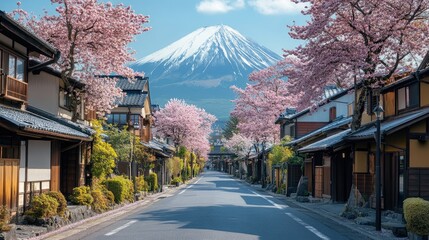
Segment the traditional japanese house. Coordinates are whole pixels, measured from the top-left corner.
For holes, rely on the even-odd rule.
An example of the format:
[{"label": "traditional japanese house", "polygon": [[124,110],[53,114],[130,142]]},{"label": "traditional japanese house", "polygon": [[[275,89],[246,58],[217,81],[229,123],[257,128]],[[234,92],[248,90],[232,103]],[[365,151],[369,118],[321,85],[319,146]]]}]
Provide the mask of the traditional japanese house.
[{"label": "traditional japanese house", "polygon": [[[297,137],[287,144],[299,152],[304,156],[304,175],[308,180],[308,190],[313,196],[331,198],[331,181],[332,163],[328,154],[324,154],[320,151],[312,152],[301,152],[300,148],[307,146],[313,143],[337,133],[348,128],[351,121],[351,117],[354,93],[348,90],[336,91],[333,93],[325,95],[325,99],[320,102],[318,108],[313,111],[306,109],[289,117],[295,124]],[[293,192],[296,188],[301,175],[297,166],[288,166],[287,187],[288,193]],[[310,128],[305,129],[303,123],[309,122],[310,119],[319,124],[317,128],[309,130]]]},{"label": "traditional japanese house", "polygon": [[[402,203],[405,197],[421,197],[425,199],[429,199],[429,149],[429,99],[429,70],[428,66],[429,56],[428,54],[417,71],[404,78],[387,85],[381,89],[380,102],[384,109],[381,124],[381,177],[382,207],[385,209],[398,210],[402,209]],[[371,206],[375,206],[375,160],[376,144],[374,138],[376,131],[374,114],[368,109],[363,118],[362,127],[347,136],[346,140],[353,143],[354,171],[353,182],[364,198],[370,202]]]},{"label": "traditional japanese house", "polygon": [[[60,191],[67,196],[74,187],[84,184],[86,175],[85,167],[89,156],[92,131],[86,126],[83,117],[80,123],[70,122],[71,112],[64,105],[61,90],[62,82],[59,74],[48,66],[56,61],[60,55],[59,51],[31,33],[0,10],[0,156],[0,204],[8,207],[14,215],[19,211],[25,210],[33,196],[49,190]],[[30,57],[37,57],[42,55],[48,59],[44,62],[30,61]],[[83,87],[78,83],[76,87]]]},{"label": "traditional japanese house", "polygon": [[[142,144],[140,143],[148,144],[152,138],[152,110],[149,87],[149,82],[147,77],[140,77],[138,76],[133,79],[129,79],[125,77],[112,75],[107,77],[118,79],[116,86],[120,88],[126,96],[119,102],[117,107],[111,110],[111,113],[106,115],[107,119],[107,123],[112,124],[121,129],[125,127],[140,139],[141,143],[136,141],[134,144]],[[117,166],[119,173],[131,176],[131,161],[122,161],[117,163]],[[143,174],[143,172],[136,170],[136,176]]]}]

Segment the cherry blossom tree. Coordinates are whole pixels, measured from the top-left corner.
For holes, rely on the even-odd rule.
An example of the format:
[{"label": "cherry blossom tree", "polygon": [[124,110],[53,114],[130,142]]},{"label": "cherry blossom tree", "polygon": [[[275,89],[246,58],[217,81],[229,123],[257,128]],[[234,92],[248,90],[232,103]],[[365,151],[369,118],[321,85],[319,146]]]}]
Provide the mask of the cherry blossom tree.
[{"label": "cherry blossom tree", "polygon": [[184,100],[175,99],[171,99],[162,109],[154,114],[156,132],[162,137],[170,137],[174,143],[176,148],[180,146],[184,146],[190,150],[198,150],[201,154],[206,153],[209,148],[208,138],[211,131],[211,125],[217,120],[214,116],[206,112],[202,109],[198,108],[194,105],[187,104]]},{"label": "cherry blossom tree", "polygon": [[284,109],[286,104],[295,104],[294,98],[288,97],[288,85],[282,78],[280,71],[283,65],[280,62],[279,64],[262,70],[257,72],[253,72],[249,77],[250,82],[245,89],[241,89],[234,86],[232,88],[234,92],[239,96],[234,100],[235,106],[232,112],[232,116],[238,118],[238,128],[240,133],[253,141],[255,145],[270,143],[274,143],[279,141],[279,132],[277,127],[275,121]]},{"label": "cherry blossom tree", "polygon": [[[284,109],[286,104],[295,104],[295,99],[288,96],[288,84],[282,78],[280,71],[283,67],[282,61],[276,65],[257,72],[253,72],[249,77],[250,82],[245,89],[241,89],[234,86],[232,88],[238,96],[234,101],[235,106],[231,114],[238,119],[238,129],[241,134],[252,140],[256,152],[264,152],[268,144],[273,144],[279,141],[280,133],[277,126],[275,125],[275,121]],[[265,184],[265,175],[264,164],[261,164],[261,180],[263,187]],[[265,163],[265,153],[261,162]]]},{"label": "cherry blossom tree", "polygon": [[99,115],[103,115],[115,106],[116,100],[122,97],[122,92],[115,86],[116,80],[96,77],[102,75],[107,75],[113,73],[119,74],[131,78],[142,73],[136,73],[125,65],[128,62],[132,61],[133,52],[128,46],[135,36],[150,29],[142,25],[148,22],[148,17],[134,12],[130,7],[122,4],[116,5],[109,3],[101,3],[96,0],[51,0],[52,4],[57,5],[55,14],[51,15],[47,12],[39,18],[31,15],[19,8],[13,12],[18,15],[18,19],[23,22],[36,34],[61,51],[61,57],[57,63],[57,66],[61,72],[62,79],[65,83],[65,89],[72,99],[71,104],[74,122],[78,118],[77,107],[81,103],[82,91],[74,87],[69,78],[75,78],[85,83],[84,97],[89,110],[96,110]]},{"label": "cherry blossom tree", "polygon": [[[170,137],[174,143],[178,154],[178,150],[180,146],[186,147],[190,151],[196,154],[198,159],[201,157],[206,157],[210,150],[209,136],[212,131],[212,125],[216,120],[215,116],[208,113],[203,109],[198,108],[194,105],[187,104],[184,100],[172,99],[165,105],[165,107],[155,113],[155,124],[156,132],[162,137]],[[193,174],[193,161],[191,161],[191,171]]]},{"label": "cherry blossom tree", "polygon": [[333,0],[316,1],[310,0],[294,0],[294,2],[308,4],[308,8],[302,12],[311,18],[304,26],[290,26],[290,36],[295,39],[304,40],[304,44],[292,50],[285,50],[286,59],[282,62],[285,67],[282,73],[289,78],[291,96],[300,96],[298,107],[302,108],[310,103],[310,100],[322,95],[323,86],[334,83],[344,87],[353,85],[356,81],[361,83],[361,89],[354,112],[352,130],[360,127],[367,95],[375,87],[381,86],[388,82],[400,69],[409,68],[427,51],[429,29],[428,20],[429,0],[349,0],[345,1]]},{"label": "cherry blossom tree", "polygon": [[231,138],[226,140],[224,146],[229,150],[235,154],[240,158],[248,158],[248,157],[251,152],[253,145],[252,140],[246,137],[239,133],[237,134],[233,134]]}]

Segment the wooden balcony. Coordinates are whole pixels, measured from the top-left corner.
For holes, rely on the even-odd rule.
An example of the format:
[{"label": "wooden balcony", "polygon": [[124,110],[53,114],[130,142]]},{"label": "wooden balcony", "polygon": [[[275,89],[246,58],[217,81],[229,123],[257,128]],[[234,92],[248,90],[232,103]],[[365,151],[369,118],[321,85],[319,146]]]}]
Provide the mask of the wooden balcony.
[{"label": "wooden balcony", "polygon": [[1,94],[6,98],[13,100],[22,102],[26,102],[27,100],[28,85],[27,83],[14,78],[9,76],[4,77],[2,80],[0,87],[1,85]]}]

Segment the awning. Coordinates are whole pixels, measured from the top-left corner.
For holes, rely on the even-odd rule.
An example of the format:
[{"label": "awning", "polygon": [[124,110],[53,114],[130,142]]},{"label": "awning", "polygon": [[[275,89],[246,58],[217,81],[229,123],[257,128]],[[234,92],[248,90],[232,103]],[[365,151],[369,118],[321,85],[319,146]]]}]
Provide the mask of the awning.
[{"label": "awning", "polygon": [[91,141],[92,139],[90,134],[78,130],[56,121],[37,114],[29,111],[28,111],[4,106],[0,106],[0,124],[8,129],[8,130],[16,132],[19,135],[28,135],[48,137],[74,140]]},{"label": "awning", "polygon": [[348,129],[328,137],[324,139],[311,144],[302,148],[298,149],[298,152],[305,153],[311,152],[322,151],[330,149],[342,142],[344,138],[345,137],[349,134],[351,130],[349,129]]},{"label": "awning", "polygon": [[[398,131],[418,122],[428,117],[429,117],[429,107],[424,109],[420,109],[417,111],[413,112],[394,118],[381,122],[380,127],[381,135],[388,135]],[[362,129],[358,130],[346,137],[347,140],[360,140],[373,139],[376,131],[376,127],[374,123],[367,126],[362,127]]]}]

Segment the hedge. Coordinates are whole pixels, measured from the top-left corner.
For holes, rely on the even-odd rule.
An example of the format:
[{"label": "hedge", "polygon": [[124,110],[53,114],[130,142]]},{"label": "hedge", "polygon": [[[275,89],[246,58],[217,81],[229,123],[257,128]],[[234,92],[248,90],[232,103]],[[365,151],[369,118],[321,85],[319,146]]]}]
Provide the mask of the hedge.
[{"label": "hedge", "polygon": [[404,217],[406,221],[406,226],[408,231],[412,232],[419,235],[429,235],[429,201],[426,201],[420,198],[407,198],[404,202],[403,207],[404,213]]},{"label": "hedge", "polygon": [[158,181],[157,174],[152,172],[152,173],[148,174],[150,175],[146,177],[146,181],[149,186],[149,190],[153,192],[158,190]]},{"label": "hedge", "polygon": [[43,194],[36,196],[32,199],[29,210],[25,214],[36,218],[49,218],[54,216],[57,215],[57,211],[59,204],[55,198],[50,196],[46,194]]},{"label": "hedge", "polygon": [[113,193],[115,202],[119,204],[120,203],[121,203],[125,200],[132,202],[134,198],[133,199],[133,194],[134,190],[132,181],[128,180],[121,176],[116,176],[115,178],[109,179],[104,180],[103,182],[107,189]]},{"label": "hedge", "polygon": [[91,195],[90,187],[86,186],[81,186],[79,187],[73,188],[73,192],[71,197],[70,198],[71,202],[78,205],[83,205],[90,206],[93,202],[94,200],[92,196]]},{"label": "hedge", "polygon": [[64,216],[67,209],[67,202],[64,196],[61,192],[51,191],[52,192],[47,192],[46,194],[51,197],[55,198],[59,205],[58,204],[57,213],[60,216]]}]

